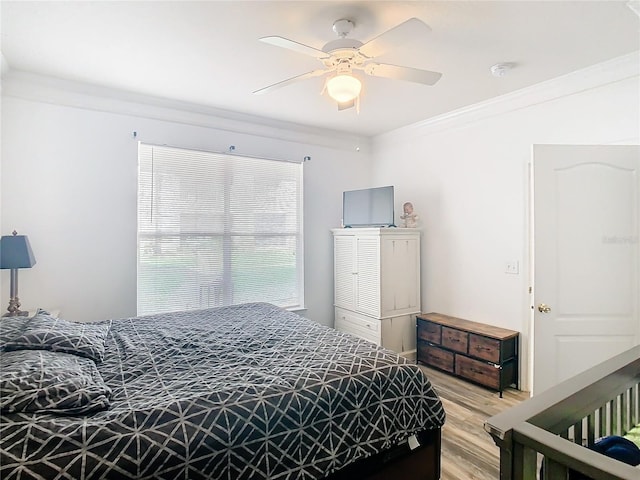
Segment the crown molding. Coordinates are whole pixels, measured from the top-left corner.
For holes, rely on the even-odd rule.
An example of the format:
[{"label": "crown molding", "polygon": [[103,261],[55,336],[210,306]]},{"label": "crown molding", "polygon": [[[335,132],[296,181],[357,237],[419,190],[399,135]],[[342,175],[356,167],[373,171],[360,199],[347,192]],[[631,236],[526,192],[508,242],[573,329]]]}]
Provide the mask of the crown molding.
[{"label": "crown molding", "polygon": [[632,10],[639,18],[640,16],[640,0],[629,0],[626,4],[628,8]]},{"label": "crown molding", "polygon": [[388,145],[408,141],[440,132],[460,127],[492,117],[528,107],[631,78],[637,78],[640,87],[640,51],[636,51],[541,83],[440,115],[388,132],[379,135],[373,138],[373,150],[379,145]]},{"label": "crown molding", "polygon": [[353,151],[357,145],[362,153],[370,151],[370,138],[347,134],[343,132],[313,127],[261,117],[185,102],[124,91],[24,72],[10,69],[2,79],[2,96],[71,107],[178,123],[268,138]]}]

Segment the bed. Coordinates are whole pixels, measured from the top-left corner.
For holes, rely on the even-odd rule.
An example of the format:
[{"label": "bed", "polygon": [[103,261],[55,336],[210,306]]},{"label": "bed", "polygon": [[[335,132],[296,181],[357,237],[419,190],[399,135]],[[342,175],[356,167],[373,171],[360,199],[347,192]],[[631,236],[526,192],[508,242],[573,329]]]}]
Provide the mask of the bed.
[{"label": "bed", "polygon": [[598,480],[639,480],[640,472],[637,468],[589,449],[601,438],[626,435],[640,423],[640,345],[629,350],[584,372],[485,421],[485,429],[493,438],[500,449],[500,479],[536,479],[537,472],[543,471],[545,479],[560,479],[575,478],[581,475]]},{"label": "bed", "polygon": [[[440,429],[445,419],[443,406],[422,370],[392,352],[269,304],[257,303],[242,305],[108,321],[82,325],[55,319],[43,312],[30,320],[0,321],[0,344],[2,363],[2,414],[0,418],[0,477],[4,479],[48,478],[91,479],[95,478],[246,479],[440,478]],[[25,365],[44,369],[64,384],[68,370],[79,371],[64,388],[39,380],[35,395],[33,385],[24,386]]]}]

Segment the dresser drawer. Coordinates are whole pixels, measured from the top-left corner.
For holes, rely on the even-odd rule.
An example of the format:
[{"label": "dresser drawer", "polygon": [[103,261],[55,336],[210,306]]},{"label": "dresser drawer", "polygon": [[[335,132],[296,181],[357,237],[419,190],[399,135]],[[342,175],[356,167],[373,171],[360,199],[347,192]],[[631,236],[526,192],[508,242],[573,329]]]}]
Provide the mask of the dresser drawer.
[{"label": "dresser drawer", "polygon": [[429,322],[421,320],[418,320],[418,330],[417,328],[418,339],[426,341],[437,344],[441,343],[442,326]]},{"label": "dresser drawer", "polygon": [[442,346],[449,348],[458,352],[465,353],[467,352],[468,342],[468,335],[466,332],[446,327],[442,327]]},{"label": "dresser drawer", "polygon": [[425,343],[418,343],[418,360],[424,363],[449,372],[454,374],[454,355],[453,353]]},{"label": "dresser drawer", "polygon": [[335,312],[335,328],[340,331],[350,333],[380,345],[381,343],[381,332],[380,321],[342,309],[336,307]]},{"label": "dresser drawer", "polygon": [[480,384],[499,390],[501,389],[500,384],[500,374],[501,370],[499,367],[476,360],[462,356],[456,354],[455,363],[455,373],[460,376],[464,377]]},{"label": "dresser drawer", "polygon": [[480,358],[495,363],[500,363],[500,341],[498,340],[485,337],[473,334],[469,334],[469,354],[475,357]]},{"label": "dresser drawer", "polygon": [[504,389],[512,385],[518,388],[518,360],[519,332],[491,325],[458,318],[434,312],[417,315],[418,361],[451,373],[456,376],[499,391],[501,397]]}]

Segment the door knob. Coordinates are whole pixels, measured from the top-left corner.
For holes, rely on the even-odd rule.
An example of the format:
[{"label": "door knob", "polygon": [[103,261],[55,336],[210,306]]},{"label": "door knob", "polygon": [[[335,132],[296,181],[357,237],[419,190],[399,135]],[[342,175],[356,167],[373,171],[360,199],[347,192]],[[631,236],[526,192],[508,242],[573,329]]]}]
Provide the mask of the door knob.
[{"label": "door knob", "polygon": [[547,313],[551,311],[551,307],[543,303],[541,303],[538,307],[539,312],[543,313]]}]

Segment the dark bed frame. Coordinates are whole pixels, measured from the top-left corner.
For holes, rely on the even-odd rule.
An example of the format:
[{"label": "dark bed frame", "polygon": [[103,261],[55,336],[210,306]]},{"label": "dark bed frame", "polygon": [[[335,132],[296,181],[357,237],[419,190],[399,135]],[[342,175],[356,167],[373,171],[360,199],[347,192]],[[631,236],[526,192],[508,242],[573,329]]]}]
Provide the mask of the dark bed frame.
[{"label": "dark bed frame", "polygon": [[440,479],[441,463],[441,429],[421,431],[417,436],[421,445],[412,451],[406,443],[368,458],[356,462],[330,476],[325,480],[351,480],[355,479],[370,480],[398,480],[402,479],[421,480],[436,480]]},{"label": "dark bed frame", "polygon": [[505,411],[485,421],[485,428],[500,448],[500,480],[536,479],[541,465],[544,464],[544,479],[566,480],[570,470],[575,470],[595,480],[639,480],[640,471],[636,468],[588,449],[598,438],[610,435],[623,435],[640,422],[640,349],[639,345]]}]

